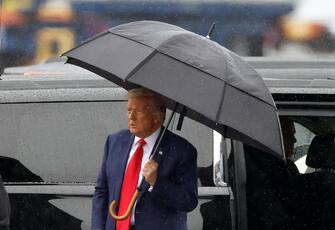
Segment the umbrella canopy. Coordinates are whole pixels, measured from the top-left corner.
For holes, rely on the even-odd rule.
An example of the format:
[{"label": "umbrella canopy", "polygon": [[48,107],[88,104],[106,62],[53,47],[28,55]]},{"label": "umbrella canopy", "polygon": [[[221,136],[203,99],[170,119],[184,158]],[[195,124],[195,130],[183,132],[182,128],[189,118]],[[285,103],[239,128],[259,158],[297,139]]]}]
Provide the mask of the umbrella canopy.
[{"label": "umbrella canopy", "polygon": [[128,90],[135,87],[142,86],[152,90],[166,97],[168,107],[172,108],[176,102],[185,106],[185,115],[208,126],[226,136],[246,143],[284,159],[280,128],[276,108],[271,95],[262,79],[254,69],[236,54],[215,42],[204,37],[170,24],[154,21],[139,21],[114,27],[94,37],[64,54],[68,59],[68,63],[75,64],[91,71],[123,87]]}]

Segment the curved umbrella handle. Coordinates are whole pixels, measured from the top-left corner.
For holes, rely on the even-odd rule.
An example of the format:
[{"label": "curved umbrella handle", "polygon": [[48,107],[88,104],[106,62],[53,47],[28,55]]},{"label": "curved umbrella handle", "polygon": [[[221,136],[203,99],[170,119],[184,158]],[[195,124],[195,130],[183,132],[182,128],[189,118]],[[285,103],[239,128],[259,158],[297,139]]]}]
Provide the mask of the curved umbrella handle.
[{"label": "curved umbrella handle", "polygon": [[139,194],[137,188],[129,204],[128,208],[125,213],[122,216],[118,216],[115,212],[115,206],[116,208],[118,202],[114,200],[111,203],[109,207],[109,212],[113,219],[116,220],[122,220],[126,219],[130,215],[133,208],[136,200]]}]

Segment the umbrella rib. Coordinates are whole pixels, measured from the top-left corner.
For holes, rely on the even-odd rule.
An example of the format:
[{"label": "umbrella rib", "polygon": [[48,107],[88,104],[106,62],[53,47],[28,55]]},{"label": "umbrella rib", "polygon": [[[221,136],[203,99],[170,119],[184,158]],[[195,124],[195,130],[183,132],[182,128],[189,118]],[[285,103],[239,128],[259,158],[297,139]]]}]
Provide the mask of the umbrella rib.
[{"label": "umbrella rib", "polygon": [[204,73],[209,75],[218,80],[220,80],[232,87],[252,97],[260,100],[269,105],[273,107],[276,107],[273,104],[269,103],[268,102],[249,93],[250,92],[243,91],[239,88],[229,83],[223,79],[216,76],[197,67],[188,63],[187,63],[167,54],[163,53],[160,51],[156,49],[155,50],[156,52],[169,57],[173,59],[198,70]]},{"label": "umbrella rib", "polygon": [[76,49],[94,40],[95,40],[100,37],[108,33],[108,31],[104,31],[100,33],[99,33],[91,38],[86,40],[86,41],[83,42],[79,45],[69,50],[62,54],[61,53],[61,57],[66,56],[67,58],[66,54],[74,50],[75,49]]},{"label": "umbrella rib", "polygon": [[199,68],[191,64],[187,63],[172,56],[162,52],[159,50],[155,49],[157,52],[161,54],[169,57],[177,61],[189,66],[198,70],[204,73],[209,75],[218,80],[220,80],[225,82],[227,82],[222,79],[214,75]]},{"label": "umbrella rib", "polygon": [[155,50],[157,49],[144,43],[138,41],[132,38],[122,35],[109,31],[106,31],[114,35],[127,39],[132,41],[143,45],[153,49]]},{"label": "umbrella rib", "polygon": [[145,59],[140,62],[139,63],[125,78],[124,81],[126,81],[134,74],[147,62],[157,53],[157,50],[155,49],[154,48],[153,52],[150,53]]},{"label": "umbrella rib", "polygon": [[[138,41],[134,39],[130,38],[129,37],[114,33],[109,31],[109,33],[113,34],[118,36],[132,41],[143,45],[147,47],[152,48],[154,51],[144,60],[140,63],[140,64],[145,63],[148,58],[150,59],[152,55],[156,54],[154,53],[159,53],[169,57],[180,62],[192,67],[202,72],[210,75],[215,78],[219,80],[225,81],[218,77],[201,69],[198,67],[191,64],[187,63],[172,56],[160,51],[158,48],[155,48],[144,43]],[[127,79],[135,72],[138,70],[138,67],[137,67],[129,74],[128,75],[126,78]],[[139,66],[141,65],[137,65]]]},{"label": "umbrella rib", "polygon": [[274,103],[273,104],[269,103],[266,101],[260,98],[253,95],[248,92],[244,91],[239,88],[235,86],[230,84],[223,80],[225,83],[239,91],[240,91],[246,94],[246,95],[250,95],[249,96],[261,101],[266,104],[267,104],[276,109],[276,107]]},{"label": "umbrella rib", "polygon": [[153,52],[146,58],[142,61],[129,73],[125,79],[125,81],[129,79],[132,75],[138,71],[142,65],[143,64],[149,60],[157,53],[159,53],[169,57],[173,59],[183,63],[211,76],[217,79],[222,81],[226,84],[227,84],[236,89],[245,93],[250,96],[255,97],[253,98],[259,99],[265,103],[275,108],[275,106],[274,105],[251,94],[247,92],[243,91],[236,87],[230,84],[224,80],[218,77],[199,68],[191,64],[187,63],[172,56],[162,52],[156,48],[153,47],[133,39],[119,34],[108,31],[110,33],[118,36],[132,41],[143,45],[153,49]]}]

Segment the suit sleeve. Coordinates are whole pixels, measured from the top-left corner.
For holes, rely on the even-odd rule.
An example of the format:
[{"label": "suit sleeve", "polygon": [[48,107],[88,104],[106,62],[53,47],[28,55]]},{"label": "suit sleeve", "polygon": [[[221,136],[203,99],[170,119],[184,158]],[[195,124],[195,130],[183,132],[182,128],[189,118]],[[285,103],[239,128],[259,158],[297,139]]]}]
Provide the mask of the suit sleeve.
[{"label": "suit sleeve", "polygon": [[92,203],[92,230],[103,229],[105,229],[105,225],[108,213],[108,188],[106,172],[106,164],[108,155],[109,141],[109,137],[108,137],[105,144],[104,151],[104,155],[102,161],[101,167],[98,176]]},{"label": "suit sleeve", "polygon": [[196,207],[198,203],[197,196],[198,195],[197,188],[197,153],[195,148],[188,143],[184,149],[184,153],[177,152],[182,156],[179,160],[175,170],[176,174],[173,180],[166,178],[159,178],[159,174],[157,180],[157,181],[151,193],[152,196],[155,201],[166,207],[181,211],[187,212],[191,211]]}]

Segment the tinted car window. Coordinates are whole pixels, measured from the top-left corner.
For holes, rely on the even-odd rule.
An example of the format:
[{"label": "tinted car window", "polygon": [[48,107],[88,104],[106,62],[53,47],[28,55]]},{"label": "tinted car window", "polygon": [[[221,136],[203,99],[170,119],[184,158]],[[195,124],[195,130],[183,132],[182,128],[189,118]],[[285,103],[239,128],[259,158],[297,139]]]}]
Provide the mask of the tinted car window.
[{"label": "tinted car window", "polygon": [[[127,128],[126,113],[126,102],[114,101],[112,102],[84,102],[52,103],[0,104],[1,117],[0,122],[0,129],[7,132],[0,132],[0,148],[2,172],[5,181],[14,182],[95,182],[97,173],[103,153],[103,148],[107,135],[121,129]],[[198,123],[186,119],[182,131],[174,131],[184,136],[197,147],[199,152],[198,161],[199,167],[211,165],[212,150],[211,131]]]},{"label": "tinted car window", "polygon": [[294,161],[297,166],[300,173],[304,173],[306,172],[308,167],[306,164],[306,156],[310,145],[315,135],[313,132],[301,124],[295,122],[294,125],[295,125],[296,135],[295,133],[296,142],[294,146],[294,155],[292,156],[292,160]]},{"label": "tinted car window", "polygon": [[107,133],[111,132],[125,126],[126,122],[123,116],[124,104],[120,102],[93,102],[79,103],[38,103],[16,104],[4,104],[0,105],[1,115],[0,126],[2,130],[8,130],[0,133],[0,151],[1,155],[17,160],[15,171],[22,171],[22,176],[21,181],[26,181],[25,175],[28,170],[32,173],[41,177],[44,182],[94,182],[102,153],[105,140]]}]

